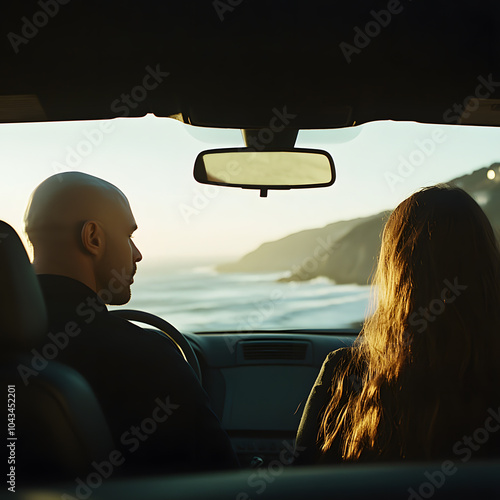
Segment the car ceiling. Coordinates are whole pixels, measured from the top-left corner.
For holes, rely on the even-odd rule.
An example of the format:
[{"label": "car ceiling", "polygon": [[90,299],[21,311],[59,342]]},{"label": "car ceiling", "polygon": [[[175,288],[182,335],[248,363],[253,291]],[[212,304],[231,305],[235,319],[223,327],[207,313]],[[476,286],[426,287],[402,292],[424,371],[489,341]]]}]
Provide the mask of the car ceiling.
[{"label": "car ceiling", "polygon": [[[276,110],[295,115],[293,128],[336,128],[378,120],[410,120],[431,123],[457,123],[446,111],[475,93],[481,78],[500,82],[500,2],[480,0],[459,2],[450,0],[320,1],[277,0],[131,1],[59,0],[32,0],[5,5],[0,21],[2,31],[0,77],[0,122],[106,119],[124,115],[111,105],[142,82],[148,67],[170,73],[155,89],[149,91],[143,100],[127,110],[129,116],[143,116],[149,112],[162,117],[172,116],[195,125],[219,127],[250,128],[266,127]],[[29,37],[23,36],[23,25],[50,3],[53,14],[35,18],[40,25]],[[399,11],[377,29],[374,14],[390,8]],[[500,98],[499,88],[491,85],[487,98]],[[354,47],[348,62],[341,48]],[[368,39],[361,36],[371,21]]]}]

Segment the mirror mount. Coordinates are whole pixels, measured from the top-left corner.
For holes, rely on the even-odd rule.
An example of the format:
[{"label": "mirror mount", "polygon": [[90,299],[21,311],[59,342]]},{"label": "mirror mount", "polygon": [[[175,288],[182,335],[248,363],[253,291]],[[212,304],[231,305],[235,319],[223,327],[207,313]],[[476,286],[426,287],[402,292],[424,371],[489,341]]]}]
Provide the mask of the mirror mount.
[{"label": "mirror mount", "polygon": [[242,129],[242,135],[246,147],[255,151],[270,151],[289,150],[294,148],[298,133],[298,129],[273,127],[271,124],[269,128],[253,129]]}]

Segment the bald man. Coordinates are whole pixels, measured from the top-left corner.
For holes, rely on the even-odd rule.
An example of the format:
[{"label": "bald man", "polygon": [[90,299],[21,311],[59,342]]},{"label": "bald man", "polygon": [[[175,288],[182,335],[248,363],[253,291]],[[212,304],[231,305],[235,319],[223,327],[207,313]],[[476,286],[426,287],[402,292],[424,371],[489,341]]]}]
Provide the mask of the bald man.
[{"label": "bald man", "polygon": [[104,295],[103,299],[109,304],[117,305],[127,303],[130,298],[130,289],[136,269],[136,263],[143,259],[141,254],[131,239],[133,232],[138,228],[126,197],[117,187],[101,179],[79,172],[66,172],[50,177],[37,187],[32,196],[25,215],[25,229],[34,249],[34,265],[36,273],[67,276],[79,281],[96,292]]},{"label": "bald man", "polygon": [[73,367],[87,379],[97,395],[109,424],[120,457],[115,468],[118,474],[127,471],[156,473],[231,468],[238,464],[227,435],[209,405],[208,396],[201,387],[193,371],[169,340],[109,314],[105,304],[124,304],[130,299],[133,277],[142,256],[131,238],[137,226],[127,199],[119,189],[104,180],[80,172],[66,172],[54,175],[40,184],[32,195],[25,216],[25,228],[34,250],[34,268],[38,275],[48,309],[50,329],[46,343],[57,337],[59,347],[56,360]]}]

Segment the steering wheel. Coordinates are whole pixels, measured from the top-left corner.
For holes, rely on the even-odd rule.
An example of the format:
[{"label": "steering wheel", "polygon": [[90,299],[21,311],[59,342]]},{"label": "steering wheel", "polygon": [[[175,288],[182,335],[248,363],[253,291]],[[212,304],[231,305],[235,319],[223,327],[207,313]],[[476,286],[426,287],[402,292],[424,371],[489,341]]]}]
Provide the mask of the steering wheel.
[{"label": "steering wheel", "polygon": [[143,311],[127,309],[123,310],[112,310],[110,313],[117,317],[131,321],[137,321],[151,326],[161,331],[161,335],[171,341],[194,371],[201,384],[202,380],[201,370],[198,359],[189,341],[172,325],[163,319],[155,315]]}]

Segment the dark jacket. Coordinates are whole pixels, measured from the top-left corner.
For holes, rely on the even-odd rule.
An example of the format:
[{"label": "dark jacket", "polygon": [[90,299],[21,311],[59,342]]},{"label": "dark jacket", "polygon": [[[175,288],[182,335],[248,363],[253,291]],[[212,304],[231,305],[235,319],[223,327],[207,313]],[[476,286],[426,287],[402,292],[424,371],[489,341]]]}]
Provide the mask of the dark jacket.
[{"label": "dark jacket", "polygon": [[49,344],[55,344],[57,353],[55,360],[73,367],[87,379],[97,396],[109,425],[117,448],[125,459],[120,472],[129,470],[158,473],[229,468],[237,467],[238,463],[227,434],[222,430],[219,420],[210,408],[208,396],[199,383],[194,372],[169,340],[110,314],[95,292],[80,282],[66,277],[53,275],[40,275],[39,279],[47,305],[49,317],[49,333],[45,342],[38,346],[38,352],[55,352],[45,347]]},{"label": "dark jacket", "polygon": [[[342,348],[328,354],[307,400],[299,426],[296,438],[296,450],[297,458],[294,464],[301,465],[316,464],[323,461],[330,463],[337,463],[343,461],[340,449],[340,440],[336,439],[328,453],[328,457],[322,457],[320,450],[322,443],[318,439],[318,434],[322,418],[327,405],[332,397],[332,381],[337,379],[336,374],[340,367],[351,359],[352,348]],[[349,377],[347,382],[350,389],[348,393],[343,395],[337,407],[342,408],[347,402],[349,392],[359,390],[361,378],[354,374]]]},{"label": "dark jacket", "polygon": [[[296,451],[297,457],[295,464],[302,465],[324,463],[332,464],[343,462],[340,437],[336,438],[327,452],[322,455],[321,450],[322,442],[317,437],[325,410],[332,398],[332,385],[336,387],[341,373],[345,373],[346,364],[352,359],[352,348],[342,348],[330,353],[327,357],[307,400],[299,427],[296,439]],[[451,403],[447,403],[448,421],[447,432],[443,440],[441,435],[437,435],[434,460],[450,459],[457,462],[464,462],[472,459],[498,458],[500,454],[500,406],[494,404],[486,411],[479,407],[475,424],[455,418],[454,409]],[[337,419],[339,413],[346,405],[350,396],[362,390],[362,375],[351,370],[343,380],[345,389],[332,417],[333,422]],[[387,444],[387,452],[383,457],[369,450],[364,451],[360,461],[394,461],[401,460],[399,453],[401,446],[398,440],[398,433],[394,432],[394,440]],[[407,458],[413,460],[426,460],[423,450],[418,446]],[[483,443],[474,442],[474,433],[478,433],[479,439],[483,439]],[[443,393],[442,397],[443,407],[447,401]],[[425,385],[422,389],[425,398]]]}]

